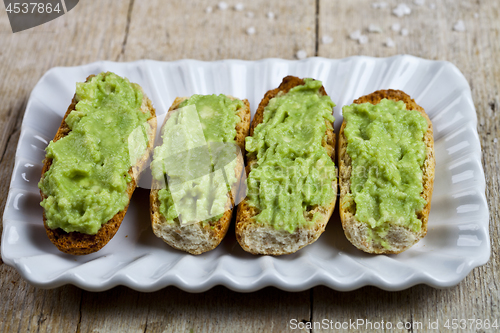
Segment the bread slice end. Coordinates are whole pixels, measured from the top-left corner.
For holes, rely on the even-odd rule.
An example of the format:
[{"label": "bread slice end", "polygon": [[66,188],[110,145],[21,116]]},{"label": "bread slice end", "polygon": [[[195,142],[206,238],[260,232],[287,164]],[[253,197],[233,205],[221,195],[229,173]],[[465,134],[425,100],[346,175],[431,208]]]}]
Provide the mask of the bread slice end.
[{"label": "bread slice end", "polygon": [[[250,206],[245,198],[238,207],[237,215],[236,234],[237,241],[245,251],[257,255],[272,255],[276,256],[281,255],[292,254],[306,246],[315,242],[324,231],[334,209],[336,200],[333,200],[327,208],[319,206],[309,212],[312,217],[318,211],[321,215],[315,223],[304,227],[299,227],[292,233],[285,230],[276,229],[270,225],[259,224],[254,218],[257,213],[256,208]],[[333,180],[332,185],[334,189],[334,195],[336,199],[337,180]]]},{"label": "bread slice end", "polygon": [[155,235],[174,248],[194,255],[198,255],[216,248],[220,243],[226,234],[232,217],[232,210],[228,209],[219,220],[214,223],[203,222],[186,225],[182,225],[177,221],[171,221],[167,222],[165,218],[160,214],[159,209],[160,203],[158,199],[158,189],[152,189],[150,195],[152,228]]}]

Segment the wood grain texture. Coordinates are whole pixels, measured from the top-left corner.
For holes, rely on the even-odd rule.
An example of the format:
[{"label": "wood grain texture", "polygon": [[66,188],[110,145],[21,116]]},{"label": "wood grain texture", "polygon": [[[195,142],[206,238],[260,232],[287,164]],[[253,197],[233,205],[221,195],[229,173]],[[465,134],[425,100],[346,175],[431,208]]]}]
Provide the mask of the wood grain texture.
[{"label": "wood grain texture", "polygon": [[[42,290],[29,286],[16,271],[0,262],[0,332],[51,331],[76,332],[144,331],[151,332],[253,332],[257,331],[276,332],[290,331],[289,320],[354,319],[360,318],[399,322],[443,320],[450,318],[479,318],[500,319],[499,300],[499,259],[498,255],[500,184],[499,130],[500,90],[500,4],[493,0],[467,1],[427,0],[425,6],[419,7],[409,0],[385,0],[390,6],[385,9],[372,9],[370,0],[335,1],[322,0],[280,1],[247,1],[243,12],[236,12],[232,7],[237,1],[226,1],[230,8],[225,11],[217,9],[217,1],[150,1],[118,0],[97,1],[85,0],[63,17],[27,31],[12,34],[4,7],[0,5],[0,139],[0,212],[4,209],[26,102],[36,82],[50,67],[79,65],[102,59],[124,61],[131,61],[144,58],[168,61],[185,58],[212,60],[230,58],[255,59],[270,57],[293,59],[296,52],[302,48],[309,55],[338,58],[354,55],[387,56],[406,53],[426,58],[452,61],[463,72],[471,86],[479,121],[478,128],[483,151],[483,162],[487,183],[487,196],[491,215],[490,228],[492,255],[488,264],[474,270],[458,286],[445,290],[438,290],[425,286],[419,286],[400,292],[389,293],[373,287],[367,287],[353,292],[341,293],[322,287],[299,293],[290,293],[271,288],[249,294],[239,294],[219,286],[202,294],[189,294],[172,287],[150,294],[140,293],[121,287],[102,293],[90,293],[71,286],[48,290]],[[367,28],[372,23],[380,26],[386,31],[379,35],[366,33],[371,40],[362,46],[346,37],[354,30]],[[397,18],[389,13],[400,2],[406,2],[413,10],[409,16]],[[390,25],[397,22],[410,31],[406,37],[391,31]],[[467,30],[463,33],[451,31],[458,19],[464,20]],[[387,48],[383,44],[387,35],[394,40],[396,48]],[[321,44],[323,35],[330,35],[334,41],[330,44]],[[256,32],[253,36],[244,33],[249,26],[255,26]],[[270,21],[266,16],[267,11],[275,12],[276,18]],[[253,20],[245,16],[248,10],[255,14]],[[204,11],[209,5],[213,8],[212,14]],[[428,7],[431,3],[436,5],[434,11]]]},{"label": "wood grain texture", "polygon": [[[192,58],[202,60],[213,60],[233,58],[238,59],[257,59],[269,57],[292,58],[298,50],[304,50],[312,57],[315,51],[316,2],[312,0],[286,1],[226,1],[229,6],[225,11],[217,8],[218,1],[197,0],[179,1],[170,1],[154,0],[152,1],[134,1],[133,14],[131,19],[126,51],[122,60],[127,61],[144,58],[169,61],[186,58]],[[244,4],[244,11],[234,11],[234,4],[239,2]],[[255,27],[255,34],[250,35],[245,32],[250,27]],[[267,16],[268,11],[275,14],[275,18],[270,20]],[[255,14],[253,18],[246,17],[249,11]],[[212,12],[206,13],[206,7],[212,7]]]},{"label": "wood grain texture", "polygon": [[89,332],[99,327],[99,332],[127,331],[160,332],[282,332],[290,315],[291,316],[308,320],[309,298],[308,293],[289,293],[272,288],[268,288],[254,293],[246,294],[240,294],[229,291],[224,287],[216,287],[202,294],[188,294],[172,286],[151,294],[132,291],[124,287],[120,287],[101,293],[84,293],[81,308],[82,318],[79,330],[83,332]]},{"label": "wood grain texture", "polygon": [[[0,5],[0,71],[3,76],[0,86],[0,142],[0,212],[4,210],[24,111],[30,92],[45,71],[54,66],[75,66],[103,59],[122,61],[131,61],[144,58],[163,60],[190,58],[209,60],[232,58],[293,57],[298,48],[314,54],[315,1],[302,1],[288,7],[285,1],[275,2],[257,1],[249,2],[244,12],[236,12],[231,8],[223,12],[216,9],[217,3],[192,1],[184,3],[161,1],[119,1],[82,1],[71,11],[63,17],[25,32],[12,35],[4,8]],[[204,331],[223,332],[251,331],[282,332],[291,316],[300,320],[310,320],[310,292],[290,293],[271,288],[250,294],[239,294],[220,286],[201,294],[190,294],[173,287],[151,294],[139,293],[122,286],[103,293],[86,292],[72,286],[66,286],[52,290],[42,290],[29,286],[14,269],[0,262],[0,332],[52,331],[69,332],[200,332]],[[251,36],[244,33],[249,26],[254,26],[257,32]],[[265,16],[268,11],[276,12],[277,17],[271,21]],[[219,43],[214,43],[201,31],[216,36]],[[253,19],[246,18],[246,12],[251,10],[256,14]],[[215,10],[209,15],[204,12],[209,4]]]}]

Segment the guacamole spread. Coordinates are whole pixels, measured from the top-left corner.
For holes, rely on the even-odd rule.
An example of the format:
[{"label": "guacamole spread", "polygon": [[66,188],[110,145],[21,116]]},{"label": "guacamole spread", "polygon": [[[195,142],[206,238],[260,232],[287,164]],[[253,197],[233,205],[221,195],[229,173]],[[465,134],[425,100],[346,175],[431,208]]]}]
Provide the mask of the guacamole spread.
[{"label": "guacamole spread", "polygon": [[[46,150],[46,158],[53,160],[50,168],[44,175],[38,185],[47,198],[40,203],[45,212],[47,226],[51,229],[60,228],[67,232],[78,232],[93,235],[109,220],[117,213],[123,210],[128,202],[127,185],[131,180],[128,172],[134,160],[129,153],[129,142],[135,142],[133,150],[140,150],[144,153],[148,141],[144,125],[151,114],[141,112],[143,95],[139,86],[131,83],[126,79],[109,72],[100,74],[83,83],[77,83],[75,108],[66,118],[65,122],[71,130],[66,136],[56,141],[51,141]],[[130,140],[130,136],[133,132],[140,137]]]},{"label": "guacamole spread", "polygon": [[168,113],[166,122],[162,129],[163,144],[155,148],[154,160],[151,166],[153,177],[162,184],[158,192],[160,214],[170,223],[177,221],[183,224],[190,224],[204,221],[207,222],[219,220],[226,209],[230,187],[236,180],[235,170],[239,149],[235,142],[236,133],[236,126],[241,120],[238,114],[240,108],[244,105],[242,101],[237,99],[233,100],[226,96],[222,95],[194,95],[180,104],[178,108]]},{"label": "guacamole spread", "polygon": [[392,225],[398,225],[410,228],[413,232],[420,231],[421,223],[416,214],[422,210],[426,202],[421,196],[423,189],[422,181],[423,173],[422,168],[426,155],[426,146],[423,139],[428,127],[426,119],[417,111],[407,110],[404,102],[384,99],[377,106],[369,103],[351,105],[343,107],[343,115],[346,122],[344,133],[347,139],[347,153],[352,160],[351,183],[351,192],[347,200],[353,199],[356,206],[355,217],[360,221],[368,224],[371,230],[372,239],[378,241],[384,246],[388,245],[383,239]]},{"label": "guacamole spread", "polygon": [[277,229],[285,230],[292,233],[298,228],[314,221],[319,217],[318,212],[312,217],[306,216],[306,212],[318,206],[328,205],[334,198],[332,183],[335,179],[335,165],[322,144],[327,129],[325,121],[333,123],[332,109],[335,105],[328,96],[321,95],[319,91],[322,86],[322,82],[306,78],[304,85],[294,87],[287,93],[271,99],[264,110],[263,121],[255,129],[253,137],[246,137],[246,148],[248,152],[255,154],[256,162],[248,176],[248,203],[261,211],[255,217],[257,222],[270,225]]}]

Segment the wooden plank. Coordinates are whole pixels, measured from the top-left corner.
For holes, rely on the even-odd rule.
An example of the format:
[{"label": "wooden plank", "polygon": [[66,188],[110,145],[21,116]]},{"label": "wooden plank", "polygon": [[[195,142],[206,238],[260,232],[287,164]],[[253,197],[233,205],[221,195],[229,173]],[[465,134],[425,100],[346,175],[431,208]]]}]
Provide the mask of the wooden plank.
[{"label": "wooden plank", "polygon": [[[285,1],[244,1],[244,11],[237,11],[232,7],[236,2],[226,2],[231,6],[225,10],[218,9],[217,2],[205,0],[173,1],[154,0],[145,2],[135,1],[125,55],[122,59],[127,61],[139,59],[174,60],[188,58],[203,60],[212,60],[232,58],[239,59],[257,59],[269,57],[293,58],[298,50],[304,50],[312,57],[315,52],[315,21],[316,5],[315,0]],[[252,35],[247,34],[246,30],[253,26],[256,32]],[[276,18],[270,20],[267,16],[268,11],[274,13]],[[253,18],[247,17],[249,11],[255,14]],[[213,11],[208,14],[205,10],[210,6]]]},{"label": "wooden plank", "polygon": [[[370,287],[348,293],[335,292],[323,287],[314,288],[312,305],[310,292],[289,293],[270,288],[252,294],[239,294],[220,287],[201,294],[189,294],[172,287],[150,294],[140,293],[121,287],[102,293],[89,293],[70,286],[44,291],[29,286],[16,271],[0,262],[0,331],[115,331],[120,328],[126,331],[282,331],[290,330],[289,319],[309,320],[313,309],[312,320],[363,318],[371,320],[414,321],[444,320],[448,318],[499,318],[499,264],[498,251],[499,219],[499,130],[500,84],[499,5],[497,1],[460,3],[449,0],[435,0],[436,9],[420,8],[408,3],[414,10],[411,15],[401,19],[391,16],[390,9],[375,10],[370,7],[372,1],[363,0],[329,2],[321,0],[319,4],[319,34],[318,55],[335,58],[361,54],[380,56],[408,53],[427,58],[449,60],[457,65],[471,84],[473,96],[478,113],[480,139],[483,147],[483,162],[487,179],[487,196],[491,214],[490,230],[493,247],[492,258],[488,264],[475,270],[459,286],[446,290],[436,290],[422,285],[402,292],[389,293]],[[135,1],[132,8],[129,1],[80,2],[76,8],[63,17],[29,31],[12,34],[4,11],[0,14],[0,75],[3,79],[0,84],[0,212],[5,205],[22,116],[28,96],[35,83],[47,69],[57,65],[78,65],[101,59],[130,61],[145,58],[161,60],[188,58],[211,60],[226,58],[255,59],[266,57],[292,58],[302,48],[309,56],[315,53],[316,3],[312,1],[285,2],[256,1],[245,3],[246,9],[242,12],[217,10],[215,2],[193,0],[181,3],[156,1],[143,2]],[[370,42],[362,46],[346,37],[355,29],[366,29],[369,23],[379,24],[385,31],[384,35],[369,34]],[[409,36],[403,37],[389,30],[390,24],[397,22],[410,30]],[[464,19],[467,33],[452,32],[451,28],[458,19]],[[392,49],[382,45],[389,35],[397,46]],[[327,34],[335,40],[332,44],[322,44],[320,38]],[[269,11],[276,13],[276,19],[270,21],[264,14]],[[250,36],[244,31],[253,25],[257,32]],[[245,15],[249,10],[256,14],[252,20]],[[211,4],[213,13],[205,13],[205,8]]]},{"label": "wooden plank", "polygon": [[[0,106],[0,151],[4,157],[0,160],[0,209],[4,208],[10,180],[22,117],[27,99],[34,85],[44,72],[54,66],[74,66],[102,59],[129,61],[144,58],[163,60],[190,58],[210,60],[225,58],[293,57],[297,49],[304,49],[309,54],[314,54],[315,0],[304,0],[290,6],[284,1],[276,2],[256,1],[245,4],[246,8],[242,13],[231,8],[221,12],[210,1],[177,3],[161,1],[139,2],[130,1],[82,2],[65,16],[39,27],[13,35],[10,31],[6,15],[0,14],[0,37],[2,48],[0,55],[0,74],[4,78],[0,83],[0,97],[3,102]],[[172,287],[152,294],[139,293],[124,287],[119,287],[103,293],[90,293],[68,285],[54,290],[42,290],[29,286],[14,269],[0,263],[0,331],[62,331],[66,332],[109,331],[200,331],[211,330],[217,332],[259,330],[270,332],[286,332],[286,323],[291,317],[303,320],[310,320],[310,292],[288,293],[272,288],[249,294],[239,294],[220,286],[203,294],[190,294]],[[216,44],[199,32],[208,30],[219,38]],[[249,35],[244,31],[251,26],[255,27],[256,35]],[[265,14],[272,10],[277,16],[271,21]],[[209,16],[204,10],[210,4],[215,8]],[[246,13],[251,10],[255,13],[254,18],[247,18]]]},{"label": "wooden plank", "polygon": [[[408,6],[412,9],[411,14],[400,18],[391,13],[399,2],[386,2],[387,8],[376,9],[371,6],[372,2],[361,0],[335,3],[330,1],[320,0],[319,7],[319,39],[318,52],[320,56],[335,58],[362,55],[385,57],[400,54],[410,54],[436,60],[447,60],[457,56],[458,50],[465,51],[464,46],[469,46],[470,41],[468,37],[472,31],[477,31],[476,26],[481,20],[474,18],[474,14],[480,10],[479,5],[465,2],[458,4],[450,0],[443,0],[429,1],[423,6],[418,6],[408,2]],[[461,33],[452,31],[453,26],[459,19],[466,20],[469,29],[469,33]],[[369,39],[365,45],[349,38],[350,33],[358,30]],[[393,31],[391,28],[393,24],[399,24],[401,29],[408,29],[408,35],[404,37],[400,31]],[[371,24],[383,29],[381,33],[371,33],[367,30]],[[327,45],[321,42],[324,35],[332,38],[333,42]],[[395,47],[387,47],[385,44],[388,37],[394,41]],[[435,9],[430,8],[431,3],[435,4]]]},{"label": "wooden plank", "polygon": [[[493,320],[500,318],[500,296],[499,283],[500,261],[498,255],[498,245],[500,212],[497,204],[500,200],[499,189],[500,157],[498,153],[500,147],[499,112],[500,80],[500,67],[498,61],[491,61],[500,57],[500,46],[498,42],[500,9],[498,2],[456,2],[448,0],[432,1],[436,6],[435,10],[429,9],[429,2],[423,7],[408,3],[413,12],[408,16],[398,18],[390,13],[397,3],[391,1],[387,9],[373,9],[370,2],[361,0],[338,2],[320,0],[319,39],[326,35],[333,38],[333,44],[319,44],[319,56],[338,58],[362,54],[372,56],[390,56],[406,52],[424,58],[450,61],[460,69],[470,83],[478,117],[478,129],[483,152],[483,164],[486,175],[486,193],[490,210],[490,238],[492,242],[492,255],[488,264],[475,269],[456,287],[444,290],[438,290],[425,286],[418,286],[398,293],[389,293],[370,286],[350,293],[340,293],[323,287],[315,288],[313,295],[313,321],[320,321],[325,318],[336,320],[363,319],[371,321],[412,322],[421,322],[425,324],[438,319],[442,326],[447,319],[460,319],[479,318]],[[349,34],[358,28],[370,38],[368,44],[361,44],[348,38]],[[402,27],[409,29],[409,36],[402,36],[389,28],[394,23],[400,23]],[[453,26],[459,19],[464,20],[467,31],[461,33],[452,30]],[[385,31],[379,35],[365,31],[370,24],[377,24]],[[383,44],[388,36],[396,43],[395,48],[388,48]],[[313,331],[346,331],[327,328]]]},{"label": "wooden plank", "polygon": [[[93,2],[81,1],[75,9],[62,17],[43,25],[24,32],[12,34],[6,13],[2,8],[0,15],[0,74],[2,78],[0,82],[0,165],[0,211],[4,211],[20,131],[20,127],[27,100],[31,91],[44,72],[54,66],[68,66],[79,65],[104,58],[117,59],[121,51],[127,19],[126,14],[129,7],[129,1],[119,1]],[[39,290],[27,284],[15,270],[0,261],[0,332],[54,331],[67,332],[76,331],[80,315],[79,311],[82,290],[69,286],[52,290]]]},{"label": "wooden plank", "polygon": [[[49,332],[71,332],[76,331],[80,315],[79,310],[82,291],[76,287],[68,286],[51,290],[41,290],[33,287],[23,280],[16,270],[0,262],[0,332],[26,332],[30,331]],[[20,119],[12,135],[0,165],[0,193],[6,193],[8,188],[20,131],[19,132]],[[5,204],[5,196],[1,196],[0,211],[3,211]]]},{"label": "wooden plank", "polygon": [[124,331],[165,332],[283,332],[287,331],[287,321],[291,318],[295,318],[309,320],[309,292],[297,293],[289,293],[272,288],[268,288],[254,293],[245,294],[235,293],[223,287],[216,287],[204,293],[198,294],[190,294],[173,287],[167,288],[151,294],[132,291],[124,287],[117,287],[112,290],[100,293],[84,293],[82,303],[80,332],[90,332],[97,328],[102,332]]}]

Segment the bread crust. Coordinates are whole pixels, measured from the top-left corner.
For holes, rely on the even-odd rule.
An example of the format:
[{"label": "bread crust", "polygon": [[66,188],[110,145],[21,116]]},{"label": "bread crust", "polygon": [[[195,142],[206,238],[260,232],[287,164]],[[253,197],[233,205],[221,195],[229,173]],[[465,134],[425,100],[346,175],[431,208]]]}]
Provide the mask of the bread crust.
[{"label": "bread crust", "polygon": [[[47,235],[52,243],[62,252],[74,255],[84,255],[96,252],[105,246],[111,240],[118,230],[128,209],[129,203],[125,208],[112,217],[108,222],[102,225],[97,234],[92,235],[76,232],[66,232],[60,228],[52,230],[47,225],[45,210],[43,216],[43,220]],[[148,145],[145,153],[135,166],[131,167],[128,172],[132,179],[128,185],[126,190],[129,197],[129,201],[137,185],[138,178],[137,177],[147,161],[154,145],[154,141],[156,132],[156,114],[151,102],[143,91],[143,101],[141,107],[142,112],[151,111],[151,116],[148,120],[148,124],[151,128],[148,132]],[[68,135],[71,131],[65,121],[67,117],[74,109],[78,102],[75,94],[69,107],[53,140],[55,142]],[[44,158],[41,178],[49,170],[52,164],[52,159]],[[48,197],[40,190],[42,200]],[[85,80],[87,82],[96,75],[91,75]]]},{"label": "bread crust", "polygon": [[[335,207],[337,191],[337,178],[331,183],[334,190],[334,198],[327,207],[319,206],[308,212],[308,216],[312,216],[315,212],[319,212],[323,215],[316,223],[308,227],[302,227],[291,233],[285,230],[277,230],[270,225],[263,225],[256,222],[254,218],[259,212],[257,208],[250,206],[246,198],[239,204],[236,219],[236,239],[244,250],[253,254],[280,255],[293,253],[317,240],[319,236],[323,233]],[[280,95],[288,93],[292,88],[300,85],[304,85],[305,81],[297,77],[291,76],[286,76],[278,88],[268,91],[260,103],[251,125],[250,134],[253,136],[255,128],[263,121],[265,107],[266,107],[271,99]],[[333,161],[335,157],[335,137],[332,123],[325,121],[327,126],[326,134],[322,144],[325,149]],[[248,176],[256,160],[255,153],[248,153],[246,172]],[[320,92],[322,95],[327,96],[326,92],[322,86]]]},{"label": "bread crust", "polygon": [[427,232],[427,223],[430,210],[434,179],[435,167],[434,144],[432,123],[422,107],[417,104],[410,96],[403,92],[398,90],[380,90],[354,100],[354,103],[359,104],[368,102],[375,105],[379,103],[384,98],[395,101],[403,101],[406,105],[406,110],[414,110],[422,115],[428,123],[428,127],[423,139],[426,146],[426,157],[422,166],[423,176],[423,191],[420,195],[426,200],[426,204],[421,212],[417,212],[417,216],[422,222],[422,226],[420,232],[414,232],[407,228],[399,226],[395,226],[389,230],[386,238],[391,248],[387,249],[376,242],[370,241],[368,237],[367,224],[357,220],[354,215],[356,211],[355,203],[352,198],[348,197],[350,193],[351,160],[347,152],[347,140],[344,133],[346,125],[345,119],[343,122],[339,134],[338,150],[339,154],[339,176],[340,198],[339,210],[343,228],[346,236],[351,243],[359,249],[367,253],[382,254],[395,254],[403,252],[412,246],[425,236]]},{"label": "bread crust", "polygon": [[[225,236],[229,227],[233,211],[234,202],[232,197],[228,198],[225,211],[223,215],[218,221],[207,223],[198,223],[186,225],[181,225],[177,220],[172,223],[168,223],[163,215],[159,213],[160,202],[158,196],[160,185],[159,181],[153,179],[152,188],[150,194],[150,216],[152,224],[152,228],[155,235],[174,248],[194,255],[198,255],[216,248]],[[235,141],[243,153],[244,151],[245,138],[248,134],[250,123],[250,106],[248,100],[243,100],[244,105],[239,111],[240,122],[236,126],[237,136],[236,134]],[[169,112],[176,109],[188,97],[177,97],[169,109]],[[235,172],[238,180],[243,170],[243,163],[238,163]],[[239,184],[233,184],[233,193],[238,190]],[[162,127],[165,126],[166,118]],[[234,99],[234,97],[228,96],[229,98]]]}]

